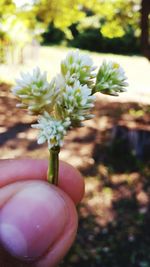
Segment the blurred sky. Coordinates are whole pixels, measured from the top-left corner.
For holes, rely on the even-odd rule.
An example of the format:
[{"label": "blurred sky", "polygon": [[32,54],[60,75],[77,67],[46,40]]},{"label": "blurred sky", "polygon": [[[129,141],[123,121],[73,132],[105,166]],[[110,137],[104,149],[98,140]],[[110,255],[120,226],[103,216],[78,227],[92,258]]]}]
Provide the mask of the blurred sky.
[{"label": "blurred sky", "polygon": [[33,0],[13,0],[13,1],[16,5],[17,7],[21,7],[25,5],[26,4],[31,4],[35,1]]}]

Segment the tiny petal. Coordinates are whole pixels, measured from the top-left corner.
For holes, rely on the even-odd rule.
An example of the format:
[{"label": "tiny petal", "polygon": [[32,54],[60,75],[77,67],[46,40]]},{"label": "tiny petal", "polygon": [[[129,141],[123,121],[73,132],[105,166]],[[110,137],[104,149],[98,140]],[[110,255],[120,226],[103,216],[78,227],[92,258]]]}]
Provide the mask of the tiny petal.
[{"label": "tiny petal", "polygon": [[44,137],[43,135],[39,137],[37,143],[40,144],[46,143],[45,142],[46,140],[45,135]]}]

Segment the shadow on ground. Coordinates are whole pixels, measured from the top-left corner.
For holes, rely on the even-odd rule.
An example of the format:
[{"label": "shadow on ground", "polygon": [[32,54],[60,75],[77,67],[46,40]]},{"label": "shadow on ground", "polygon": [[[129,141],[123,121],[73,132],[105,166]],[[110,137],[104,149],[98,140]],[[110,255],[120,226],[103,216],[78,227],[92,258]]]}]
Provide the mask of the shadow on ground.
[{"label": "shadow on ground", "polygon": [[[86,178],[86,193],[83,201],[78,209],[79,213],[79,229],[76,241],[71,250],[60,266],[65,267],[138,267],[150,267],[150,220],[149,216],[150,174],[150,107],[135,103],[125,103],[113,102],[108,102],[102,100],[97,101],[94,112],[95,116],[93,120],[85,122],[86,126],[70,132],[65,139],[65,144],[61,152],[61,159],[66,160],[79,169]],[[48,156],[46,146],[37,146],[36,139],[37,131],[30,128],[30,124],[36,118],[30,118],[24,111],[15,109],[16,101],[9,91],[9,87],[1,83],[0,114],[0,158],[26,157],[45,158]]]}]

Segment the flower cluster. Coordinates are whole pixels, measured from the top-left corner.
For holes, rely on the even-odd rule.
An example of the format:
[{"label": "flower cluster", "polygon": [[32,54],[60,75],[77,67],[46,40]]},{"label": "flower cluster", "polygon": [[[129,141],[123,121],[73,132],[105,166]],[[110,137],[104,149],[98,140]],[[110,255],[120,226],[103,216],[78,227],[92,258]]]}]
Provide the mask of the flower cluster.
[{"label": "flower cluster", "polygon": [[70,121],[67,117],[65,121],[60,121],[55,119],[46,112],[45,111],[43,115],[39,117],[38,122],[38,124],[33,124],[32,127],[41,130],[39,131],[38,140],[38,144],[42,144],[47,141],[48,141],[48,148],[50,149],[53,147],[62,146],[63,144],[63,140],[65,133],[66,135],[66,130],[70,125]]},{"label": "flower cluster", "polygon": [[38,67],[34,69],[32,74],[28,73],[21,73],[21,79],[16,80],[17,84],[12,90],[13,94],[20,98],[21,102],[16,106],[23,108],[27,108],[30,114],[38,114],[43,113],[44,110],[51,110],[54,104],[55,100],[56,97],[58,93],[56,89],[55,83],[54,79],[51,83],[48,83],[45,71],[43,75]]},{"label": "flower cluster", "polygon": [[92,117],[90,110],[94,106],[95,92],[99,92],[112,95],[118,95],[118,92],[124,92],[127,85],[123,69],[118,64],[113,62],[103,62],[96,76],[95,71],[96,68],[93,65],[92,59],[88,56],[79,53],[79,51],[70,52],[61,63],[61,73],[54,77],[50,83],[47,81],[46,72],[42,74],[38,68],[34,69],[32,74],[21,74],[21,79],[16,80],[17,84],[12,91],[22,101],[18,106],[23,108],[27,108],[30,113],[40,115],[38,119],[38,123],[31,126],[39,129],[38,143],[41,144],[47,141],[49,149],[56,147],[62,146],[64,136],[70,127],[80,126],[84,120],[89,119]]},{"label": "flower cluster", "polygon": [[57,112],[58,116],[64,118],[69,117],[71,121],[71,125],[74,126],[80,125],[80,122],[86,119],[90,119],[91,115],[89,111],[94,105],[95,96],[92,95],[92,90],[85,85],[81,85],[79,81],[77,79],[73,85],[73,86],[66,85],[64,92],[58,100],[57,107]]},{"label": "flower cluster", "polygon": [[68,53],[67,57],[61,63],[61,72],[64,77],[67,84],[70,85],[74,84],[74,83],[77,79],[80,83],[80,84],[84,85],[86,84],[89,88],[93,88],[94,84],[94,79],[96,76],[97,75],[93,72],[96,68],[97,67],[93,66],[93,62],[91,58],[89,56],[82,54],[80,54],[78,50],[76,52],[72,52]]},{"label": "flower cluster", "polygon": [[127,79],[125,75],[124,71],[118,63],[110,61],[111,62],[108,62],[104,61],[99,69],[97,76],[95,90],[104,94],[115,95],[113,96],[118,96],[118,93],[127,91],[126,90],[125,88],[128,84],[124,81]]}]

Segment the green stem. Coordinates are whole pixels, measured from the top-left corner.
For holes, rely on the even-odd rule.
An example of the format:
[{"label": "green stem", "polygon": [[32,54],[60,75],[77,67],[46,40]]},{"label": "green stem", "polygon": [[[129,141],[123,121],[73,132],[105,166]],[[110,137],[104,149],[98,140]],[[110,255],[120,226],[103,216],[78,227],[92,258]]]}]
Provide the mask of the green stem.
[{"label": "green stem", "polygon": [[96,84],[92,89],[92,91],[91,95],[94,95],[96,92]]},{"label": "green stem", "polygon": [[48,151],[50,152],[49,159],[48,174],[48,182],[55,185],[58,185],[58,179],[59,163],[59,155],[60,149],[57,145],[57,147],[54,147]]}]

